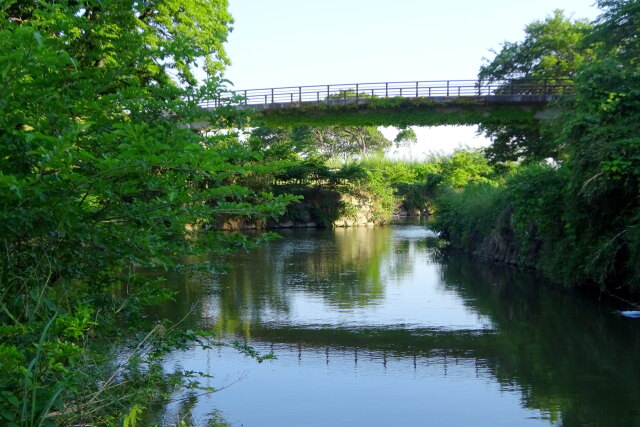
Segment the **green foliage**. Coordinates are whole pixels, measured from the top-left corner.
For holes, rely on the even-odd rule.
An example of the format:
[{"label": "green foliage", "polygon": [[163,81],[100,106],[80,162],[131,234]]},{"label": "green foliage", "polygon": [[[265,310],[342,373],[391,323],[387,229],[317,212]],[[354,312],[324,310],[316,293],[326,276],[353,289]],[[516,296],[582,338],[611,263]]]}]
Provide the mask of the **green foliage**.
[{"label": "green foliage", "polygon": [[607,9],[600,18],[590,39],[597,47],[597,59],[584,66],[576,79],[575,107],[563,119],[563,130],[558,140],[567,146],[568,158],[564,166],[568,172],[567,193],[571,195],[565,226],[567,235],[579,243],[579,251],[582,255],[581,271],[584,275],[602,286],[610,283],[623,284],[635,289],[640,285],[638,229],[640,225],[640,140],[638,136],[640,129],[640,93],[637,82],[640,77],[640,68],[635,54],[638,50],[637,33],[640,26],[640,8],[636,2],[603,1],[599,4]]},{"label": "green foliage", "polygon": [[[544,79],[545,84],[552,85],[559,82],[566,84],[571,82],[581,66],[593,57],[593,49],[583,41],[592,27],[585,20],[573,20],[566,18],[560,10],[557,10],[543,21],[534,21],[525,28],[525,39],[521,42],[505,42],[502,48],[489,63],[481,67],[477,77],[481,80],[490,82],[505,79],[514,79],[522,83]],[[561,148],[553,138],[545,134],[546,129],[537,122],[528,123],[523,126],[516,123],[498,123],[484,122],[479,129],[494,142],[487,150],[488,157],[494,162],[498,162],[514,160],[539,161],[549,157],[558,159],[561,154]]]},{"label": "green foliage", "polygon": [[586,42],[598,46],[599,52],[599,56],[606,55],[614,55],[618,60],[627,64],[637,64],[637,59],[640,52],[640,43],[635,35],[638,33],[639,24],[638,19],[639,10],[640,5],[635,1],[625,0],[598,0],[597,5],[604,11],[598,18],[593,32],[588,35]]},{"label": "green foliage", "polygon": [[501,50],[490,63],[482,66],[478,75],[479,79],[491,81],[506,79],[516,79],[539,78],[548,79],[549,83],[553,83],[559,79],[570,79],[577,71],[582,64],[592,56],[592,51],[581,44],[582,39],[587,35],[591,28],[590,24],[584,20],[572,20],[564,16],[562,10],[555,10],[552,16],[547,17],[544,21],[535,21],[525,27],[525,39],[521,42],[505,42]]},{"label": "green foliage", "polygon": [[445,184],[457,189],[463,187],[469,183],[474,183],[489,182],[492,175],[495,175],[494,170],[488,163],[483,155],[481,150],[463,149],[458,149],[450,156],[442,159],[441,173]]},{"label": "green foliage", "polygon": [[314,127],[306,126],[295,126],[293,127],[280,127],[276,128],[260,127],[253,129],[248,141],[250,149],[264,153],[267,158],[282,159],[295,159],[296,155],[309,156],[325,156],[331,158],[341,157],[346,158],[356,155],[363,157],[388,148],[391,144],[375,126],[355,126],[351,127],[331,126]]},{"label": "green foliage", "polygon": [[410,159],[411,161],[411,146],[418,142],[417,136],[414,130],[410,128],[401,129],[398,133],[394,139],[394,143],[395,143],[397,147],[401,147],[405,146],[409,149]]},{"label": "green foliage", "polygon": [[409,128],[410,129],[401,129],[393,141],[399,146],[405,145],[409,146],[417,142],[417,135],[413,129]]},{"label": "green foliage", "polygon": [[462,148],[447,156],[433,156],[423,162],[402,162],[394,161],[380,162],[373,167],[383,174],[386,182],[396,189],[396,197],[401,203],[405,210],[410,212],[421,211],[431,212],[434,207],[434,203],[440,192],[446,188],[459,189],[471,183],[489,183],[499,178],[499,174],[495,167],[489,165],[481,150]]},{"label": "green foliage", "polygon": [[[329,168],[324,160],[317,158],[310,158],[302,161],[298,164],[287,168],[285,172],[276,176],[281,182],[290,183],[284,186],[280,185],[278,190],[303,195],[305,200],[304,204],[314,222],[323,226],[329,226],[341,216],[345,216],[351,219],[355,218],[359,212],[359,207],[345,200],[349,198],[355,199],[372,212],[374,222],[381,223],[388,221],[395,207],[394,189],[388,185],[389,181],[385,171],[371,166],[371,160],[344,163],[338,168]],[[299,206],[291,205],[287,212],[285,218],[295,220],[306,216],[295,213]]]},{"label": "green foliage", "polygon": [[466,248],[486,257],[540,268],[555,281],[574,286],[589,282],[604,287],[624,285],[628,290],[638,289],[638,232],[638,176],[640,172],[638,130],[637,75],[607,60],[585,67],[576,79],[575,109],[563,118],[563,132],[557,138],[567,147],[568,157],[559,168],[538,166],[522,167],[501,186],[479,191],[467,186],[461,193],[451,192],[441,198],[439,205],[439,228],[452,243]]},{"label": "green foliage", "polygon": [[347,89],[342,89],[338,92],[333,94],[328,94],[327,99],[329,100],[333,100],[362,99],[366,99],[375,98],[372,95],[359,91],[357,93],[355,88],[349,88]]},{"label": "green foliage", "polygon": [[[220,97],[223,82],[213,76],[203,87],[195,87],[191,67],[202,62],[211,74],[227,63],[222,47],[230,21],[225,1],[165,1],[159,4],[112,0],[99,2],[49,2],[11,1],[0,4],[0,259],[0,370],[0,416],[4,424],[35,425],[61,423],[87,424],[115,422],[125,413],[133,423],[136,408],[162,393],[162,384],[182,385],[184,376],[170,377],[161,370],[160,354],[191,339],[174,328],[140,322],[142,306],[172,297],[160,283],[141,274],[141,267],[178,268],[177,255],[243,250],[257,243],[245,236],[223,234],[209,230],[220,216],[238,215],[253,219],[280,215],[292,196],[257,193],[237,184],[242,177],[280,172],[281,164],[260,164],[260,156],[245,150],[230,129],[244,126],[248,117],[230,107],[207,113],[196,106],[199,100]],[[97,348],[99,341],[117,343],[132,331],[128,328],[152,328],[154,339],[144,338],[128,360],[117,366],[108,349]],[[205,118],[219,130],[200,136],[183,125]]]},{"label": "green foliage", "polygon": [[[451,98],[444,109],[429,98],[374,98],[358,103],[330,104],[318,103],[289,110],[266,110],[261,112],[260,120],[267,125],[273,127],[312,126],[316,127],[339,126],[392,126],[400,128],[415,126],[466,125],[485,124],[497,125],[514,124],[521,126],[530,126],[537,123],[535,108],[525,110],[505,107],[481,106],[484,108],[474,108],[475,98],[459,97]],[[450,110],[455,107],[455,113]]]},{"label": "green foliage", "polygon": [[[519,168],[501,185],[479,189],[474,186],[463,187],[462,191],[449,191],[440,197],[438,229],[452,242],[486,257],[540,268],[555,281],[571,286],[590,284],[636,295],[640,285],[640,141],[640,92],[637,83],[640,79],[637,33],[640,28],[640,6],[634,1],[603,0],[598,4],[605,9],[592,30],[582,24],[573,27],[559,15],[528,28],[528,40],[521,44],[508,44],[494,62],[481,70],[481,75],[500,78],[513,72],[538,76],[556,76],[568,71],[567,65],[574,61],[569,72],[573,75],[575,92],[571,99],[562,100],[566,112],[552,125],[553,133],[530,136],[521,133],[523,146],[540,143],[563,148],[562,161],[553,166],[534,164]],[[551,50],[559,58],[549,58],[544,46],[568,48],[565,54]],[[565,55],[573,49],[584,57]],[[554,44],[553,39],[559,35],[561,44]],[[517,69],[518,60],[527,67]],[[536,59],[527,63],[522,58]]]},{"label": "green foliage", "polygon": [[[372,209],[377,222],[386,222],[400,205],[407,212],[431,212],[434,208],[434,201],[442,188],[447,187],[459,189],[470,183],[489,183],[499,179],[504,172],[488,164],[481,150],[460,149],[448,156],[434,156],[422,162],[411,162],[391,160],[380,157],[368,157],[361,160],[354,160],[330,166],[326,159],[321,157],[310,157],[296,162],[274,177],[276,185],[268,188],[275,193],[289,193],[303,195],[305,200],[302,204],[291,205],[288,209],[285,218],[305,223],[305,209],[313,213],[314,218],[321,218],[319,223],[329,225],[337,219],[340,209],[321,207],[315,202],[320,199],[319,192],[330,193],[354,197],[361,201],[362,205]],[[344,214],[356,215],[358,207],[343,205],[341,208]],[[339,202],[339,197],[332,201],[324,200],[330,204]]]},{"label": "green foliage", "polygon": [[248,142],[249,149],[254,152],[260,152],[268,159],[296,160],[298,154],[305,155],[318,153],[316,135],[311,128],[305,127],[281,128],[259,127],[252,129]]},{"label": "green foliage", "polygon": [[454,246],[464,248],[479,255],[483,255],[481,251],[485,243],[484,237],[489,235],[494,225],[495,220],[498,216],[499,208],[496,202],[500,195],[495,191],[495,187],[487,183],[468,184],[460,193],[449,187],[443,187],[437,199],[437,218],[433,225],[434,229],[440,233],[442,237]]}]

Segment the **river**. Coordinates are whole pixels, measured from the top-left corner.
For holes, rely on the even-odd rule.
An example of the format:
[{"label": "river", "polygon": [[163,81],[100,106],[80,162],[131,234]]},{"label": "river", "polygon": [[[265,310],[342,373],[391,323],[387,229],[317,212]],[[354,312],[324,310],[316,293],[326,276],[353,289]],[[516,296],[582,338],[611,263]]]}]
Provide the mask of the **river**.
[{"label": "river", "polygon": [[223,274],[171,275],[170,283],[179,293],[175,301],[159,308],[153,315],[182,321],[181,327],[214,331],[221,340],[249,345],[262,355],[273,353],[275,357],[261,362],[231,347],[195,348],[171,353],[166,367],[196,371],[211,375],[202,384],[219,389],[216,393],[176,393],[176,400],[162,410],[152,422],[167,426],[181,419],[191,425],[278,426],[540,426],[550,425],[623,426],[640,425],[640,320],[618,316],[616,302],[552,287],[534,272],[485,263],[439,249],[433,234],[424,225],[407,223],[385,227],[326,230],[305,229],[281,230],[282,237],[245,254],[228,257],[229,269]]}]

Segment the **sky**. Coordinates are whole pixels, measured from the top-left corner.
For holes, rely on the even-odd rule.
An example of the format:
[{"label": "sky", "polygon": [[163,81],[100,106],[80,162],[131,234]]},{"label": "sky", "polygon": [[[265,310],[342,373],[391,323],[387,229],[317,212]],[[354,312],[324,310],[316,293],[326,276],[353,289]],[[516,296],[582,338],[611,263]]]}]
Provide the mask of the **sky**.
[{"label": "sky", "polygon": [[[600,13],[591,0],[325,0],[229,0],[229,9],[234,19],[233,30],[229,36],[226,49],[232,63],[225,73],[236,89],[249,89],[287,86],[429,80],[475,79],[480,66],[493,57],[491,50],[499,50],[503,42],[523,40],[525,26],[535,20],[542,20],[556,9],[563,9],[568,16],[593,20]],[[411,158],[418,159],[431,152],[449,153],[459,146],[480,147],[490,143],[485,138],[477,136],[475,126],[415,128],[419,143],[411,149]],[[397,129],[381,129],[387,138],[394,139]],[[401,150],[391,156],[409,158],[409,151]]]}]

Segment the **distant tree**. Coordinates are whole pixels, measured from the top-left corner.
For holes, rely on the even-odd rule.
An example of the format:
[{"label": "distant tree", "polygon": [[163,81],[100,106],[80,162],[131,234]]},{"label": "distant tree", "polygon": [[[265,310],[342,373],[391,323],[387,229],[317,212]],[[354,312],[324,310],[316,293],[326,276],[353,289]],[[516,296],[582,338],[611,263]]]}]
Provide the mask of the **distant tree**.
[{"label": "distant tree", "polygon": [[337,138],[335,133],[336,127],[330,126],[332,127],[312,127],[311,130],[314,136],[317,152],[328,157],[333,158],[341,156],[351,155],[352,153],[349,148],[347,142],[340,138]]},{"label": "distant tree", "polygon": [[[319,155],[331,158],[359,156],[363,158],[373,153],[382,151],[394,145],[374,126],[324,126],[320,127],[304,126],[296,126],[289,128],[278,128],[260,127],[253,130],[248,142],[251,150],[263,152],[267,157],[278,158],[286,158],[294,154],[305,156]],[[328,95],[326,99],[333,100],[364,98],[372,98],[371,94],[360,92],[356,93],[355,88],[348,88]]]},{"label": "distant tree", "polygon": [[259,127],[253,130],[248,142],[249,147],[254,151],[262,152],[267,158],[278,159],[286,159],[296,155],[308,156],[313,155],[319,155],[331,158],[341,157],[346,158],[353,156],[365,157],[373,153],[382,151],[393,145],[375,126],[344,127],[338,126],[316,127],[306,127],[278,128]]},{"label": "distant tree", "polygon": [[406,146],[409,151],[410,161],[412,157],[411,149],[411,145],[417,143],[417,136],[414,130],[410,128],[406,129],[401,129],[394,139],[396,146],[399,147]]},{"label": "distant tree", "polygon": [[373,98],[374,96],[370,93],[358,90],[357,92],[355,88],[349,88],[345,89],[342,89],[335,93],[329,94],[327,97],[328,100],[347,99],[354,99],[359,98],[357,99]]},{"label": "distant tree", "polygon": [[376,152],[380,152],[390,147],[392,144],[375,126],[357,126],[353,127],[335,127],[334,134],[337,138],[341,138],[346,143],[342,144],[347,147],[346,153],[356,153],[363,158],[372,153]]},{"label": "distant tree", "polygon": [[264,153],[266,159],[291,159],[301,155],[307,155],[317,153],[315,133],[308,127],[277,128],[263,127],[259,127],[253,129],[248,140],[248,146],[252,151]]}]

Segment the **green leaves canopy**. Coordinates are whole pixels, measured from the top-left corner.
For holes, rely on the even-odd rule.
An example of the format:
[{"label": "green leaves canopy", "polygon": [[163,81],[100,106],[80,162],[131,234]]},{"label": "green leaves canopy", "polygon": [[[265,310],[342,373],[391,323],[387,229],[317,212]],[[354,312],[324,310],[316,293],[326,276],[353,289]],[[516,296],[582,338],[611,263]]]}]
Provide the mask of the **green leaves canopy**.
[{"label": "green leaves canopy", "polygon": [[[90,336],[119,332],[110,325],[140,317],[140,307],[170,296],[157,282],[137,273],[141,267],[177,268],[179,256],[242,249],[254,244],[246,236],[221,234],[210,229],[229,216],[260,218],[280,214],[291,197],[255,193],[237,184],[239,177],[279,170],[278,165],[262,164],[238,142],[232,128],[243,126],[248,119],[228,105],[208,114],[198,107],[199,100],[219,97],[223,83],[215,73],[228,63],[222,46],[231,21],[224,1],[130,1],[126,0],[70,1],[56,2],[6,1],[0,5],[0,260],[0,418],[3,424],[19,421],[30,424],[53,421],[61,423],[112,422],[135,401],[145,402],[158,392],[152,382],[113,394],[100,396],[99,384],[107,380],[96,372],[112,362],[101,352],[94,351]],[[205,135],[194,133],[184,125],[203,119],[210,121],[215,129]],[[211,76],[205,85],[196,88],[192,68],[200,64]]]},{"label": "green leaves canopy", "polygon": [[561,10],[555,10],[553,15],[548,17],[543,21],[534,21],[525,28],[525,39],[521,42],[505,42],[502,48],[488,64],[482,66],[478,75],[478,79],[492,81],[506,79],[542,78],[551,80],[557,79],[569,79],[574,76],[579,67],[592,55],[592,50],[584,46],[581,42],[590,30],[591,26],[586,20],[577,20],[573,21],[565,17]]},{"label": "green leaves canopy", "polygon": [[[571,20],[563,15],[562,11],[557,10],[543,21],[534,21],[525,28],[525,39],[521,42],[505,42],[502,48],[489,63],[482,66],[478,74],[479,80],[494,81],[505,79],[514,79],[525,82],[529,79],[544,79],[549,86],[559,82],[565,83],[573,79],[579,69],[588,59],[593,57],[593,49],[584,41],[592,26],[584,20]],[[480,126],[480,131],[493,140],[492,146],[487,149],[488,157],[495,162],[516,160],[537,161],[550,157],[557,158],[561,155],[561,149],[552,138],[545,137],[538,121],[533,121],[526,126],[519,126],[484,123]]]},{"label": "green leaves canopy", "polygon": [[261,151],[271,158],[287,159],[296,154],[305,155],[320,155],[328,157],[347,157],[355,155],[359,155],[363,158],[369,154],[382,151],[392,145],[391,141],[387,140],[381,132],[374,126],[324,126],[318,127],[304,126],[294,127],[279,128],[261,127],[253,129],[248,144],[252,150]]}]

